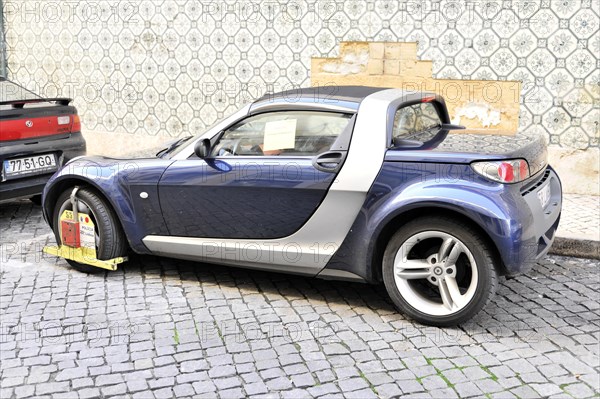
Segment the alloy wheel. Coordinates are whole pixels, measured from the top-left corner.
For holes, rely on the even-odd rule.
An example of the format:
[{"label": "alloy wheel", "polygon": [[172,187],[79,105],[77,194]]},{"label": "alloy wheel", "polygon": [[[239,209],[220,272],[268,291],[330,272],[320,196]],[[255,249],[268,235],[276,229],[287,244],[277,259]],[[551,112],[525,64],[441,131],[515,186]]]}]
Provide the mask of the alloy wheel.
[{"label": "alloy wheel", "polygon": [[[394,277],[396,285],[403,298],[414,308],[423,313],[434,316],[446,316],[458,312],[467,306],[475,294],[478,282],[478,274],[476,262],[472,254],[464,243],[454,236],[440,231],[425,231],[412,236],[401,245],[396,254],[394,261]],[[423,247],[428,249],[423,255]]]}]

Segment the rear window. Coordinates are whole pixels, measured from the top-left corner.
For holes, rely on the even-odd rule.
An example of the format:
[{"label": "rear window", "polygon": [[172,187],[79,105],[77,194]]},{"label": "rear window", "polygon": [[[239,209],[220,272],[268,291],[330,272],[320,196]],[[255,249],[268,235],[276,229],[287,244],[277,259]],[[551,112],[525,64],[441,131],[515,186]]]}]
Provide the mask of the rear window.
[{"label": "rear window", "polygon": [[17,84],[8,80],[0,79],[0,102],[21,100],[28,99],[37,99],[42,98],[37,95]]},{"label": "rear window", "polygon": [[416,104],[400,108],[395,115],[392,135],[394,142],[402,140],[411,140],[425,142],[431,139],[437,133],[442,122],[434,105],[428,102]]}]

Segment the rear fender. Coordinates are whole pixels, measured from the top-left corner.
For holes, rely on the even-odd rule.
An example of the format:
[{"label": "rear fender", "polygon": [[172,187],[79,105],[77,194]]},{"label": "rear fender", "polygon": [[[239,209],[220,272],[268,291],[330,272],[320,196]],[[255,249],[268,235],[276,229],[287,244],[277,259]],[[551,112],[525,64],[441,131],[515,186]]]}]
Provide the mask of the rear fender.
[{"label": "rear fender", "polygon": [[[516,254],[523,255],[519,250],[522,236],[532,218],[524,211],[520,214],[513,196],[506,193],[506,186],[488,181],[472,173],[469,165],[450,165],[453,170],[450,177],[440,177],[439,168],[446,165],[434,164],[418,165],[394,162],[386,162],[374,185],[371,189],[362,209],[346,239],[332,260],[328,263],[327,268],[345,270],[356,274],[369,281],[377,280],[379,264],[372,264],[377,255],[379,240],[387,227],[392,223],[405,223],[404,217],[417,210],[424,209],[428,212],[448,213],[469,221],[485,233],[499,254],[504,265],[511,267],[518,267],[520,259],[512,259]],[[519,215],[519,224],[510,216]]]}]

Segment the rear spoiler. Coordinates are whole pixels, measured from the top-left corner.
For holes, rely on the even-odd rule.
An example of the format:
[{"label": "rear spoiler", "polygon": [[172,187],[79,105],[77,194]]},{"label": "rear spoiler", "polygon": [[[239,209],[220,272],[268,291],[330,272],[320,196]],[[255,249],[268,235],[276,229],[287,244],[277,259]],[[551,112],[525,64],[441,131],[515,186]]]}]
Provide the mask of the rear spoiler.
[{"label": "rear spoiler", "polygon": [[49,102],[53,102],[58,105],[67,106],[74,100],[70,98],[39,98],[37,99],[28,99],[18,100],[6,101],[0,102],[0,105],[12,105],[13,108],[23,108],[25,104],[38,103]]}]

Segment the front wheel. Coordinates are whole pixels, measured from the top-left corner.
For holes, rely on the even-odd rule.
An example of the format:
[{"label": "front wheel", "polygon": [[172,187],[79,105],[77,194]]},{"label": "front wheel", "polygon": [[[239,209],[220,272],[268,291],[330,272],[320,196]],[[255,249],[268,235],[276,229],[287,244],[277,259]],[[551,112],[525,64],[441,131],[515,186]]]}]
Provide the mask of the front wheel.
[{"label": "front wheel", "polygon": [[[96,257],[101,260],[106,260],[118,257],[125,256],[128,248],[126,239],[116,216],[107,202],[92,190],[88,188],[80,188],[76,193],[78,208],[78,212],[89,215],[94,226]],[[65,210],[74,210],[70,198],[73,188],[71,188],[61,194],[54,209],[53,220],[54,231],[57,243],[62,244],[61,225],[60,218]],[[76,269],[88,273],[93,273],[102,272],[104,269],[66,259],[69,264]]]},{"label": "front wheel", "polygon": [[467,225],[449,218],[437,217],[423,217],[412,221],[403,226],[391,239],[384,254],[383,263],[383,277],[385,286],[394,304],[405,314],[422,323],[441,327],[455,325],[465,322],[480,312],[494,295],[498,279],[493,256],[487,244],[474,229]]}]

